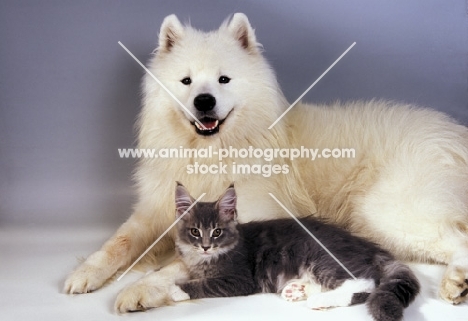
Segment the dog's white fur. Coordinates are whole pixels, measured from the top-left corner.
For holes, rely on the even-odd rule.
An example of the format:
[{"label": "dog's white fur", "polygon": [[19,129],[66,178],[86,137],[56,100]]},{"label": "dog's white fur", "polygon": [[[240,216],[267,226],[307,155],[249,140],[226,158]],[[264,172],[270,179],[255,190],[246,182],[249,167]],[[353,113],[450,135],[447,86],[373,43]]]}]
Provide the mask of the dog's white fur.
[{"label": "dog's white fur", "polygon": [[[412,106],[376,101],[327,106],[297,105],[271,130],[267,129],[288,106],[274,75],[262,55],[249,22],[243,14],[236,14],[215,32],[203,33],[180,23],[174,15],[167,17],[162,24],[159,46],[148,67],[189,110],[195,114],[194,98],[201,93],[209,93],[216,97],[216,112],[220,119],[227,118],[216,135],[206,137],[196,134],[192,117],[185,111],[148,75],[143,79],[144,102],[139,121],[139,148],[225,148],[231,146],[235,148],[290,148],[304,146],[312,148],[355,148],[355,159],[302,159],[291,161],[275,159],[276,163],[289,166],[290,174],[276,174],[268,178],[252,174],[196,175],[187,173],[186,166],[194,161],[189,159],[141,159],[136,172],[136,180],[139,198],[132,216],[100,250],[89,257],[66,281],[65,291],[69,293],[84,293],[97,289],[118,270],[127,266],[173,222],[175,217],[174,197],[175,181],[180,181],[197,197],[202,193],[207,193],[205,200],[213,200],[234,180],[239,195],[238,212],[240,221],[288,216],[268,194],[273,193],[293,213],[303,215],[317,211],[316,215],[345,227],[355,233],[377,242],[401,258],[449,264],[440,291],[441,297],[454,304],[465,299],[459,295],[467,288],[468,261],[468,130],[441,113]],[[119,296],[116,305],[120,312],[136,309],[143,300],[146,308],[151,306],[151,298],[134,299],[140,291],[128,288]],[[174,247],[171,238],[167,237],[157,244],[150,256],[158,263]],[[266,161],[259,159],[241,159],[242,164],[260,164]],[[218,84],[218,77],[227,75],[233,80],[228,84]],[[201,164],[218,164],[218,159],[195,159]],[[180,80],[188,76],[193,80],[190,86],[183,85]],[[230,165],[237,160],[225,159],[223,163]]]}]

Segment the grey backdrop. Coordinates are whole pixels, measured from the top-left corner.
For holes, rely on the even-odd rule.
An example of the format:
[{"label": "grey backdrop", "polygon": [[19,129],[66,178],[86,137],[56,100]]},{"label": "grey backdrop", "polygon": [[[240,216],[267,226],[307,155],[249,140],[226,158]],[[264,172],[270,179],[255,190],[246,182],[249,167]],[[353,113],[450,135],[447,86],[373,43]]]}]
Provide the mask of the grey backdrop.
[{"label": "grey backdrop", "polygon": [[230,13],[243,12],[247,14],[289,100],[293,101],[355,40],[357,45],[304,99],[310,102],[371,98],[376,97],[415,103],[444,111],[468,125],[468,13],[466,0],[411,0],[373,1],[369,0],[311,1],[79,1],[3,1],[0,6],[0,224],[58,225],[89,224],[119,224],[130,213],[132,198],[131,179],[132,161],[119,159],[117,149],[134,145],[133,123],[139,110],[139,82],[144,72],[116,42],[121,41],[142,61],[146,61],[156,45],[160,24],[166,15],[176,13],[182,21],[189,21],[198,28],[207,30],[216,28]]}]

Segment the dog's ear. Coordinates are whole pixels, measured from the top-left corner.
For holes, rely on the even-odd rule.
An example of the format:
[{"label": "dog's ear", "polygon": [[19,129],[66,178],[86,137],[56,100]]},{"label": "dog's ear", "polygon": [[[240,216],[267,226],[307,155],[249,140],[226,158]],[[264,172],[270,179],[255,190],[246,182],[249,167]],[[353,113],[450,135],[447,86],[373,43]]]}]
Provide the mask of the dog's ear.
[{"label": "dog's ear", "polygon": [[252,53],[258,52],[258,44],[256,40],[254,29],[252,28],[246,15],[242,13],[235,13],[230,21],[227,26],[228,30],[235,39],[240,43],[241,47]]},{"label": "dog's ear", "polygon": [[225,221],[230,221],[237,218],[237,213],[236,208],[237,200],[237,196],[233,185],[232,183],[219,199],[217,203],[217,207],[219,212],[220,218]]},{"label": "dog's ear", "polygon": [[186,188],[180,183],[178,181],[177,183],[175,195],[176,214],[176,218],[178,218],[186,212],[189,207],[193,204],[194,200],[190,195]]},{"label": "dog's ear", "polygon": [[163,52],[169,52],[178,40],[183,36],[184,32],[184,27],[175,15],[173,14],[166,17],[163,22],[161,28],[159,36],[159,44],[158,51]]}]

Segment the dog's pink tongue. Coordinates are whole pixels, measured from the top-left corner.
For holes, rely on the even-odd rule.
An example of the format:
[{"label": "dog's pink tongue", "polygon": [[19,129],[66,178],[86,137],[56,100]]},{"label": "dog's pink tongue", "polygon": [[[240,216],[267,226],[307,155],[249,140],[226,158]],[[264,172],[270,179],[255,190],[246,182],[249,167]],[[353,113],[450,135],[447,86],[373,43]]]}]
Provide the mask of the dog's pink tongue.
[{"label": "dog's pink tongue", "polygon": [[211,120],[209,121],[202,121],[202,125],[203,124],[205,128],[210,129],[215,127],[216,125],[216,120]]}]

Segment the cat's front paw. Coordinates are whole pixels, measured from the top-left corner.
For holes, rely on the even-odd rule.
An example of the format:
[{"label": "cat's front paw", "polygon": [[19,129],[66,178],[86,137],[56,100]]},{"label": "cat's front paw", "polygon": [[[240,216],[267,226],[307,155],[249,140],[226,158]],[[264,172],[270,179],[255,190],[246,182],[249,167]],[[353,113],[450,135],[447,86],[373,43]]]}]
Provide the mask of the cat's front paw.
[{"label": "cat's front paw", "polygon": [[141,282],[138,282],[123,289],[116,298],[115,307],[116,312],[120,314],[130,312],[144,311],[153,308],[155,308],[167,305],[171,300],[171,298],[168,290]]},{"label": "cat's front paw", "polygon": [[467,299],[468,289],[468,270],[462,267],[458,266],[449,266],[443,278],[440,290],[440,294],[441,298],[450,303],[455,305],[461,303]]}]

